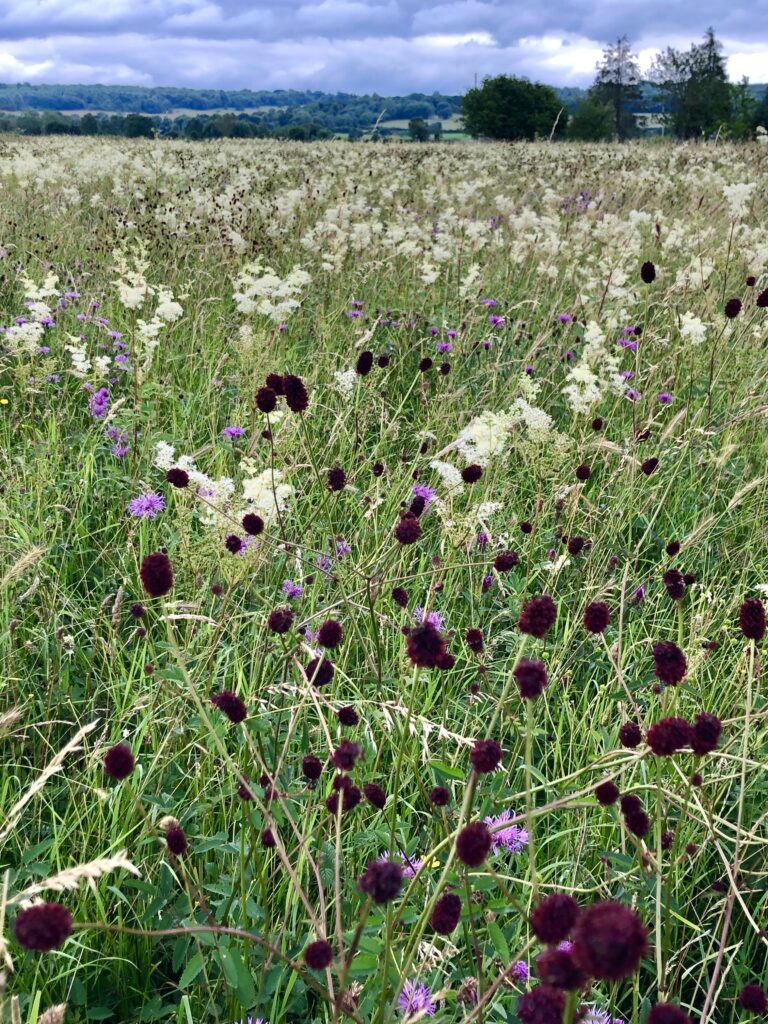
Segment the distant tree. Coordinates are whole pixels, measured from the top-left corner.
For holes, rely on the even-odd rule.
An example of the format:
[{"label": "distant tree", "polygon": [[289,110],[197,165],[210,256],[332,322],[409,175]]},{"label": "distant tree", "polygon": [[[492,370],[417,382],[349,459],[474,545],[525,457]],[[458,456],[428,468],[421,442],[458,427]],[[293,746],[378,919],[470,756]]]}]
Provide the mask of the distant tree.
[{"label": "distant tree", "polygon": [[16,129],[20,134],[29,135],[37,135],[42,133],[42,124],[39,115],[33,111],[26,111],[19,116],[16,121]]},{"label": "distant tree", "polygon": [[610,104],[600,103],[592,97],[588,97],[579,104],[568,124],[567,136],[570,140],[596,142],[610,140],[614,133],[614,111]]},{"label": "distant tree", "polygon": [[80,132],[84,135],[97,135],[99,132],[99,121],[92,113],[87,113],[80,118]]},{"label": "distant tree", "polygon": [[150,118],[137,113],[130,113],[124,119],[124,133],[127,138],[153,138],[155,133],[153,122]]},{"label": "distant tree", "polygon": [[411,140],[417,142],[426,142],[429,138],[429,127],[426,121],[421,117],[414,117],[409,120],[408,129]]},{"label": "distant tree", "polygon": [[755,108],[753,114],[753,129],[762,126],[768,130],[768,88],[766,88],[762,98]]},{"label": "distant tree", "polygon": [[743,77],[740,82],[730,84],[731,106],[730,116],[728,124],[728,135],[731,139],[740,140],[746,140],[752,136],[755,110],[757,105],[749,90],[749,83],[747,78]]},{"label": "distant tree", "polygon": [[655,58],[648,77],[655,84],[661,99],[665,118],[679,138],[694,138],[711,135],[723,127],[727,128],[732,118],[734,97],[727,77],[726,60],[722,54],[722,45],[715,36],[713,29],[709,28],[701,44],[693,44],[686,53],[669,47]]},{"label": "distant tree", "polygon": [[565,128],[564,117],[558,120],[562,107],[554,90],[548,86],[513,76],[501,75],[483,80],[482,86],[472,88],[462,97],[461,112],[466,131],[474,137],[483,136],[501,140],[532,139],[538,136],[548,136],[555,126],[555,135],[563,135]]},{"label": "distant tree", "polygon": [[632,52],[630,44],[626,36],[622,36],[613,44],[606,47],[603,52],[603,59],[597,66],[597,74],[592,91],[595,100],[599,103],[610,104],[613,112],[613,126],[614,134],[620,141],[637,134],[634,116],[629,106],[641,97],[641,76],[637,58]]},{"label": "distant tree", "polygon": [[443,127],[442,122],[438,121],[431,124],[431,132],[433,141],[438,142],[442,140],[443,134]]}]

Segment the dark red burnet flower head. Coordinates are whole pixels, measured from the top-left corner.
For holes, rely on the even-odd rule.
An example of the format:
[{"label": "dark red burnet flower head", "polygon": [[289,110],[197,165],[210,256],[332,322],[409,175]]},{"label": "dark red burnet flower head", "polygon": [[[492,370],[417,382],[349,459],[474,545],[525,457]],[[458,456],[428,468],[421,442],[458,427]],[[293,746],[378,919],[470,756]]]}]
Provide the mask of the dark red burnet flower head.
[{"label": "dark red burnet flower head", "polygon": [[514,551],[509,550],[498,553],[493,564],[495,570],[500,573],[505,573],[509,571],[519,564],[519,555]]},{"label": "dark red burnet flower head", "polygon": [[445,807],[450,801],[450,792],[446,787],[438,786],[434,786],[430,792],[429,799],[432,804],[437,807]]},{"label": "dark red burnet flower head", "polygon": [[[341,814],[347,813],[359,805],[362,798],[361,790],[352,784],[348,776],[338,776],[334,781],[334,790],[325,801],[326,809],[335,816],[339,810],[339,797],[341,797]],[[346,785],[335,785],[341,782]]]},{"label": "dark red burnet flower head", "polygon": [[108,776],[119,781],[129,777],[135,766],[135,759],[129,746],[123,743],[119,743],[108,749],[103,758],[104,770]]},{"label": "dark red burnet flower head", "polygon": [[230,534],[226,537],[225,544],[226,549],[232,554],[237,554],[244,548],[244,542],[240,537],[234,534]]},{"label": "dark red burnet flower head", "polygon": [[615,783],[611,780],[607,780],[597,785],[594,790],[597,801],[603,806],[609,806],[615,803],[619,797],[619,790]]},{"label": "dark red burnet flower head", "polygon": [[302,773],[305,778],[311,781],[315,781],[320,778],[323,769],[323,765],[321,761],[316,755],[308,754],[303,757],[302,764]]},{"label": "dark red burnet flower head", "polygon": [[623,814],[627,814],[634,813],[642,809],[642,806],[639,798],[634,794],[629,793],[623,795],[620,800],[620,807]]},{"label": "dark red burnet flower head", "polygon": [[266,849],[273,849],[277,846],[276,840],[271,828],[267,828],[262,831],[260,838],[262,847]]},{"label": "dark red burnet flower head", "polygon": [[182,856],[188,851],[188,842],[183,829],[179,824],[169,826],[166,830],[165,836],[167,847],[170,853],[176,856]]},{"label": "dark red burnet flower head", "polygon": [[322,624],[318,632],[317,642],[321,646],[328,649],[333,649],[339,646],[342,640],[343,632],[341,624],[337,621],[328,619]]},{"label": "dark red burnet flower head", "polygon": [[582,464],[577,467],[575,471],[575,475],[578,480],[583,482],[589,479],[591,475],[591,470],[589,466],[585,464]]},{"label": "dark red burnet flower head", "polygon": [[363,785],[363,793],[366,799],[371,805],[380,810],[383,809],[386,803],[386,794],[382,787],[375,783],[367,783]]},{"label": "dark red burnet flower head", "polygon": [[513,672],[522,699],[533,700],[541,694],[548,683],[548,677],[546,667],[542,661],[530,659],[521,659],[514,668]]},{"label": "dark red burnet flower head", "polygon": [[761,308],[768,308],[768,288],[762,291],[757,297],[756,301],[756,305]]},{"label": "dark red burnet flower head", "polygon": [[359,745],[349,740],[342,740],[339,745],[333,753],[331,758],[332,762],[337,769],[348,772],[354,768],[357,758],[361,755],[362,751]]},{"label": "dark red burnet flower head", "polygon": [[257,536],[263,532],[264,528],[264,522],[262,518],[255,513],[246,513],[242,518],[241,524],[244,530],[248,535]]},{"label": "dark red burnet flower head", "polygon": [[479,867],[485,860],[491,848],[492,842],[492,836],[486,825],[482,822],[472,822],[459,831],[456,840],[456,855],[461,862],[470,867]]},{"label": "dark red burnet flower head", "polygon": [[420,360],[418,369],[423,373],[429,371],[433,366],[433,360],[429,357],[425,357]]},{"label": "dark red burnet flower head", "polygon": [[462,902],[460,897],[453,893],[445,893],[440,896],[435,905],[430,919],[430,923],[434,931],[443,935],[450,935],[458,924],[461,913]]},{"label": "dark red burnet flower head", "polygon": [[572,933],[572,954],[576,963],[587,976],[600,980],[618,981],[630,976],[638,970],[641,961],[648,951],[647,930],[638,914],[625,905],[612,901],[603,901],[595,904],[581,911]]},{"label": "dark red burnet flower head", "polygon": [[267,415],[275,409],[277,402],[277,394],[274,389],[268,386],[263,386],[256,391],[255,402],[258,410]]},{"label": "dark red burnet flower head", "polygon": [[308,967],[313,970],[323,970],[330,965],[333,959],[333,951],[330,943],[322,939],[314,941],[307,946],[304,952],[304,960]]},{"label": "dark red burnet flower head", "polygon": [[596,601],[590,603],[585,610],[583,620],[585,628],[590,632],[594,634],[600,634],[606,629],[610,622],[610,610],[605,602]]},{"label": "dark red burnet flower head", "polygon": [[681,546],[680,542],[676,540],[668,542],[665,549],[668,556],[673,557],[679,553]]},{"label": "dark red burnet flower head", "polygon": [[748,983],[742,987],[739,994],[738,1001],[738,1005],[743,1009],[751,1013],[764,1014],[768,1011],[768,997],[762,987],[754,983]]},{"label": "dark red burnet flower head", "polygon": [[656,277],[656,268],[652,261],[647,261],[642,264],[640,272],[641,279],[645,284],[652,284]]},{"label": "dark red burnet flower head", "polygon": [[284,396],[289,409],[295,413],[302,413],[307,409],[309,402],[309,397],[305,385],[299,376],[289,374],[283,377],[282,383]]},{"label": "dark red burnet flower head", "polygon": [[685,657],[680,649],[673,641],[660,641],[653,645],[652,652],[654,660],[654,671],[657,678],[667,685],[677,685],[682,681],[687,671],[687,663]]},{"label": "dark red burnet flower head", "polygon": [[484,647],[484,640],[482,631],[477,628],[469,628],[465,635],[465,641],[467,645],[473,652],[478,654],[482,652]]},{"label": "dark red burnet flower head", "polygon": [[662,580],[668,595],[673,600],[678,601],[683,598],[685,591],[685,583],[683,575],[677,570],[673,568],[664,572],[662,576]]},{"label": "dark red burnet flower head", "polygon": [[488,773],[495,770],[501,762],[502,756],[502,749],[498,742],[492,739],[482,739],[476,741],[470,753],[470,760],[476,772],[481,773]]},{"label": "dark red burnet flower head", "polygon": [[643,461],[640,468],[645,475],[650,476],[657,468],[659,464],[659,459],[656,457],[652,457]]},{"label": "dark red burnet flower head", "polygon": [[267,375],[265,381],[266,386],[272,389],[276,395],[280,396],[284,394],[284,376],[273,372]]},{"label": "dark red burnet flower head", "polygon": [[43,902],[24,909],[17,914],[14,924],[14,936],[19,945],[28,950],[39,952],[47,952],[61,946],[72,933],[72,918],[69,910],[58,902]]},{"label": "dark red burnet flower head", "polygon": [[243,700],[233,692],[228,690],[224,690],[213,695],[210,699],[211,703],[221,711],[232,722],[237,724],[245,720],[247,716],[247,711],[246,706]]},{"label": "dark red burnet flower head", "polygon": [[577,903],[571,896],[565,893],[554,893],[543,898],[538,904],[531,915],[530,921],[531,927],[536,937],[540,942],[552,945],[558,943],[567,938],[576,923],[580,911]]},{"label": "dark red burnet flower head", "polygon": [[346,475],[344,470],[340,467],[334,467],[328,470],[327,477],[327,481],[328,489],[333,492],[338,492],[343,490],[346,484]]},{"label": "dark red burnet flower head", "polygon": [[406,514],[400,520],[394,530],[394,536],[402,545],[409,545],[415,543],[420,538],[422,531],[417,517],[412,514]]},{"label": "dark red burnet flower head", "polygon": [[464,483],[471,484],[478,481],[482,475],[482,467],[477,464],[470,464],[461,471],[461,476]]},{"label": "dark red burnet flower head", "polygon": [[677,1006],[669,1003],[658,1003],[652,1007],[646,1020],[646,1024],[692,1024],[690,1016]]},{"label": "dark red burnet flower head", "polygon": [[598,432],[602,430],[604,423],[602,417],[595,417],[592,422],[591,425],[593,431]]},{"label": "dark red burnet flower head", "polygon": [[407,642],[407,651],[409,659],[414,666],[424,668],[438,667],[440,661],[446,653],[444,640],[438,629],[428,622],[424,622],[410,631]]},{"label": "dark red burnet flower head", "polygon": [[645,837],[650,830],[651,824],[650,820],[646,812],[641,809],[634,811],[628,812],[623,815],[625,825],[630,833],[641,839]]},{"label": "dark red burnet flower head", "polygon": [[409,598],[406,589],[399,587],[394,587],[391,592],[391,597],[394,603],[400,607],[403,608],[407,607]]},{"label": "dark red burnet flower head", "polygon": [[165,552],[154,552],[144,557],[140,569],[140,578],[145,591],[152,597],[161,597],[165,595],[173,588],[173,573],[170,560]]},{"label": "dark red burnet flower head", "polygon": [[336,715],[337,719],[341,725],[349,727],[357,725],[359,722],[359,717],[353,706],[345,706],[337,710]]},{"label": "dark red burnet flower head", "polygon": [[544,637],[555,621],[557,612],[555,603],[549,595],[543,594],[531,598],[525,603],[520,613],[518,624],[520,631],[540,639]]},{"label": "dark red burnet flower head", "polygon": [[171,467],[166,473],[166,481],[176,488],[182,489],[187,487],[189,483],[189,476],[187,472],[179,467]]},{"label": "dark red burnet flower head", "polygon": [[684,718],[670,716],[659,721],[649,728],[646,737],[649,746],[654,753],[661,756],[669,756],[688,745],[691,739],[691,726]]},{"label": "dark red burnet flower head", "polygon": [[563,538],[566,542],[568,553],[575,556],[580,553],[585,547],[585,539],[579,536],[573,536],[568,538]]},{"label": "dark red burnet flower head", "polygon": [[373,364],[373,352],[366,350],[361,352],[357,360],[355,371],[360,376],[367,376],[371,371]]},{"label": "dark red burnet flower head", "polygon": [[331,661],[324,657],[316,657],[311,660],[305,668],[305,672],[307,679],[317,687],[328,685],[334,677],[334,667]]},{"label": "dark red burnet flower head", "polygon": [[739,626],[744,637],[757,642],[763,639],[766,631],[766,617],[763,603],[757,598],[747,598],[742,602],[739,612]]},{"label": "dark red burnet flower head", "polygon": [[520,996],[516,1010],[519,1021],[523,1024],[562,1024],[565,1007],[565,992],[545,984],[540,984],[534,988]]},{"label": "dark red burnet flower head", "polygon": [[408,513],[416,518],[420,518],[426,507],[426,501],[424,497],[417,495],[412,500],[408,509]]},{"label": "dark red burnet flower head", "polygon": [[391,901],[398,895],[402,886],[403,876],[402,864],[398,861],[382,860],[375,860],[368,864],[358,883],[359,890],[367,895],[376,903],[381,905]]},{"label": "dark red burnet flower head", "polygon": [[724,308],[724,312],[727,319],[735,319],[741,311],[742,307],[742,301],[737,297],[733,297],[726,301]]},{"label": "dark red burnet flower head", "polygon": [[711,752],[716,748],[722,733],[722,722],[716,715],[706,712],[701,712],[696,717],[691,730],[690,745],[695,754],[702,756]]},{"label": "dark red burnet flower head", "polygon": [[288,607],[279,607],[270,612],[267,622],[268,629],[272,632],[278,634],[284,634],[290,630],[293,622],[293,611]]},{"label": "dark red burnet flower head", "polygon": [[642,733],[638,724],[634,722],[626,722],[620,727],[619,734],[619,739],[622,746],[629,749],[633,749],[640,745],[642,738]]},{"label": "dark red burnet flower head", "polygon": [[554,948],[549,948],[540,954],[536,959],[536,973],[541,982],[563,990],[574,990],[583,986],[587,979],[575,962],[570,952]]}]

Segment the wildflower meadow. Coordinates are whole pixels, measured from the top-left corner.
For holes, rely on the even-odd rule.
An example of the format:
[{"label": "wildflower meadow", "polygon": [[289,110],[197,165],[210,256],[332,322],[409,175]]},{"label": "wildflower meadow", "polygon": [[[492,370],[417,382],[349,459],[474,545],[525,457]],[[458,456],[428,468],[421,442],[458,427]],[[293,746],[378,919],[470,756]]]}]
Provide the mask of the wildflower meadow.
[{"label": "wildflower meadow", "polygon": [[768,147],[764,145],[376,144],[8,137],[0,145],[0,654],[3,668],[0,713],[0,938],[2,1020],[30,1024],[103,1022],[397,1024],[429,1018],[454,1024],[730,1024],[767,1017],[768,708],[762,670],[768,588]]}]

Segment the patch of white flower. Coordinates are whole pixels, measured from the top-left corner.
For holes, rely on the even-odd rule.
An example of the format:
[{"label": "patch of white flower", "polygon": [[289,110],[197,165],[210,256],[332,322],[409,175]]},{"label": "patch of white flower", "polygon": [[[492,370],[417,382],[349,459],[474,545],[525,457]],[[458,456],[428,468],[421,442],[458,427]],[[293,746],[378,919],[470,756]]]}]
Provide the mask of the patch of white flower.
[{"label": "patch of white flower", "polygon": [[238,311],[243,314],[256,314],[266,316],[276,322],[282,322],[294,310],[300,306],[299,297],[311,282],[311,276],[297,265],[282,279],[272,267],[263,264],[261,260],[255,260],[244,267],[236,279],[234,297]]}]

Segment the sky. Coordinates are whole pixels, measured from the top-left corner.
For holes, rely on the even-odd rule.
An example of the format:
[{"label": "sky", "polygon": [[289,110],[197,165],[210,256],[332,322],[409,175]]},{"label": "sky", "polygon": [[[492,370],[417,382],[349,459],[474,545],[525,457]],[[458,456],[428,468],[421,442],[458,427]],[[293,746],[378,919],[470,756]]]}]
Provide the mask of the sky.
[{"label": "sky", "polygon": [[0,82],[91,83],[261,89],[295,88],[400,95],[415,91],[459,94],[485,76],[509,72],[556,85],[588,86],[605,43],[626,32],[645,69],[660,46],[687,48],[711,24],[724,45],[731,79],[746,75],[754,82],[768,82],[768,0],[643,0],[383,0],[0,0]]}]

